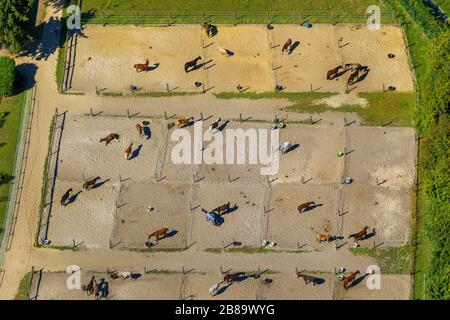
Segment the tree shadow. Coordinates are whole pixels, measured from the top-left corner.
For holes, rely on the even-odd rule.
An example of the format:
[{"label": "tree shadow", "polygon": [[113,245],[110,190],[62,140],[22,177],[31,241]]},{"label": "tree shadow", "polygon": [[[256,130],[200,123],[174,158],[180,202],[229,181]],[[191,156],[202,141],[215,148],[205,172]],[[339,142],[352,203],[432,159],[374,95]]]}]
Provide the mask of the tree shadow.
[{"label": "tree shadow", "polygon": [[38,68],[35,64],[31,63],[23,63],[16,66],[15,71],[16,76],[15,78],[15,82],[14,86],[13,95],[16,95],[21,93],[32,88],[36,84],[35,77]]},{"label": "tree shadow", "polygon": [[61,27],[61,20],[58,18],[52,17],[47,21],[38,26],[43,29],[41,39],[31,42],[26,46],[23,54],[20,55],[25,56],[29,56],[37,60],[47,60],[51,55],[55,53],[58,48],[60,44],[60,41],[64,41],[64,37],[60,37]]}]

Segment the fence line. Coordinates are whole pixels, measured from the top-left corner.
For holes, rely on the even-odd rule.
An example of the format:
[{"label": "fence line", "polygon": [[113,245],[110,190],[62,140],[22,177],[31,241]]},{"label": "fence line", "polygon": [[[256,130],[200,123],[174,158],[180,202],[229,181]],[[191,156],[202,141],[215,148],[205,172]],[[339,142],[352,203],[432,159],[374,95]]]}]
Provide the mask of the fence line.
[{"label": "fence line", "polygon": [[[16,153],[13,169],[13,174],[17,178],[12,181],[9,191],[7,206],[5,210],[6,216],[3,225],[3,231],[0,235],[0,266],[3,265],[4,253],[10,249],[14,232],[15,225],[17,218],[23,187],[25,170],[28,157],[29,144],[31,136],[31,126],[36,98],[37,91],[35,85],[30,91],[26,93],[26,97],[22,111],[19,132],[19,138],[17,142]],[[9,229],[7,236],[6,234],[6,230]]]},{"label": "fence line", "polygon": [[[195,11],[191,12],[165,11],[110,11],[106,10],[97,12],[85,12],[81,14],[82,22],[90,24],[152,24],[165,25],[169,26],[175,24],[192,24],[207,23],[230,24],[234,25],[252,23],[262,23],[266,24],[285,23],[296,24],[301,25],[307,22],[322,23],[332,23],[334,24],[348,22],[366,22],[369,16],[366,12],[319,11],[312,12],[306,11],[295,11],[283,12],[279,11],[255,12],[223,11]],[[399,17],[393,12],[382,13],[382,22],[399,24]]]}]

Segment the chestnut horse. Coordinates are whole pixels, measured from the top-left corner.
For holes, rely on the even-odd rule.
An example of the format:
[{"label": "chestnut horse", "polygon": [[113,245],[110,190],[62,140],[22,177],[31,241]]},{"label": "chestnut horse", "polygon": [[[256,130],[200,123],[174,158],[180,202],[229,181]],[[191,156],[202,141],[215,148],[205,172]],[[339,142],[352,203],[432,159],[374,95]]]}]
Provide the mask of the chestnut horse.
[{"label": "chestnut horse", "polygon": [[119,135],[114,133],[112,133],[107,136],[99,140],[100,143],[105,141],[106,142],[106,146],[110,143],[115,139],[119,140]]},{"label": "chestnut horse", "polygon": [[[368,226],[365,226],[362,230],[354,234],[350,234],[348,239],[353,238],[357,241],[362,239],[363,238],[367,236],[367,232]],[[373,229],[373,232],[375,232],[375,229]]]},{"label": "chestnut horse", "polygon": [[313,276],[307,275],[302,274],[301,272],[297,272],[297,278],[303,278],[306,286],[309,283],[313,283],[313,287],[314,285],[315,287],[316,283],[319,283],[319,279]]},{"label": "chestnut horse", "polygon": [[221,215],[225,212],[229,212],[228,211],[230,208],[230,202],[228,202],[228,203],[218,207],[211,211],[216,212],[220,215]]},{"label": "chestnut horse", "polygon": [[360,273],[360,272],[358,269],[357,271],[353,273],[349,276],[348,277],[344,277],[343,284],[344,289],[346,290],[348,289],[348,285],[354,281],[356,277],[356,275]]},{"label": "chestnut horse", "polygon": [[328,71],[327,74],[327,80],[333,80],[337,75],[341,69],[345,69],[340,65],[338,66],[337,67],[333,69]]},{"label": "chestnut horse", "polygon": [[124,153],[126,160],[128,160],[130,155],[131,155],[133,143],[130,143],[129,147],[126,149],[125,149]]},{"label": "chestnut horse", "polygon": [[318,233],[316,236],[316,241],[320,243],[326,241],[328,242],[334,238],[335,238],[335,236],[329,233],[321,234]]},{"label": "chestnut horse", "polygon": [[145,60],[147,61],[143,64],[135,64],[134,67],[135,68],[137,73],[143,72],[148,70],[149,64],[149,60]]},{"label": "chestnut horse", "polygon": [[158,242],[161,238],[162,238],[166,236],[169,230],[169,229],[164,227],[148,235],[148,241],[153,237],[155,237]]},{"label": "chestnut horse", "polygon": [[298,207],[298,211],[301,213],[309,209],[310,207],[315,205],[315,202],[311,201],[312,202],[307,202],[299,205]]},{"label": "chestnut horse", "polygon": [[183,127],[188,124],[192,119],[193,121],[193,117],[189,117],[189,118],[178,119],[176,122],[176,126],[179,128]]},{"label": "chestnut horse", "polygon": [[143,128],[140,124],[136,124],[135,127],[137,132],[140,137],[144,136],[143,135]]}]

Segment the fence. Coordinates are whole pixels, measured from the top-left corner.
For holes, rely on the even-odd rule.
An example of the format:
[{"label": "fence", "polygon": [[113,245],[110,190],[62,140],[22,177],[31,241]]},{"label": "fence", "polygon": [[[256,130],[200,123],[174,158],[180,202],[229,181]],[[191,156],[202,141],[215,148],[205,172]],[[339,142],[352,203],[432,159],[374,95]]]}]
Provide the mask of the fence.
[{"label": "fence", "polygon": [[[22,112],[19,133],[19,138],[17,144],[16,154],[13,172],[15,178],[10,187],[7,206],[6,209],[6,217],[4,221],[3,228],[4,232],[0,234],[0,267],[3,263],[4,253],[10,249],[18,214],[19,206],[21,199],[23,188],[25,170],[28,158],[28,153],[31,134],[31,126],[36,99],[36,85],[27,94]],[[5,230],[9,230],[7,234]]]},{"label": "fence", "polygon": [[[186,12],[158,11],[101,11],[97,12],[85,12],[81,14],[81,19],[84,24],[99,24],[103,25],[112,24],[158,25],[189,24],[211,23],[236,25],[241,24],[294,24],[301,25],[307,22],[314,23],[329,23],[333,24],[342,23],[365,23],[370,15],[360,12],[343,12],[337,11],[293,12],[243,12],[209,11]],[[386,12],[381,14],[381,23],[399,24],[399,17],[393,12]]]},{"label": "fence", "polygon": [[[41,227],[45,226],[41,239],[43,244],[47,244],[48,236],[48,231],[53,204],[54,192],[58,168],[59,151],[65,120],[65,113],[59,114],[57,109],[56,109],[51,129],[50,138],[50,143],[48,153],[46,166],[44,174],[44,178],[42,192],[41,207],[40,218],[38,224],[36,236],[36,244],[39,244],[39,238],[42,232]],[[52,171],[53,177],[49,178]],[[59,129],[59,135],[56,134]]]}]

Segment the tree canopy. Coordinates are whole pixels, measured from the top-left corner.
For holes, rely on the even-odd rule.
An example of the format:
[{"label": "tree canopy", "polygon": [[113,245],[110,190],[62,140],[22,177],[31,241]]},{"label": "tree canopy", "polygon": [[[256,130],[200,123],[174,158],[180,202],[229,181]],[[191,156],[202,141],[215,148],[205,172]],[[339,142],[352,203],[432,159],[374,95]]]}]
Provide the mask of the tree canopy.
[{"label": "tree canopy", "polygon": [[30,39],[29,17],[31,9],[30,0],[0,0],[0,43],[8,48],[11,52],[16,53],[21,52],[26,41]]}]

